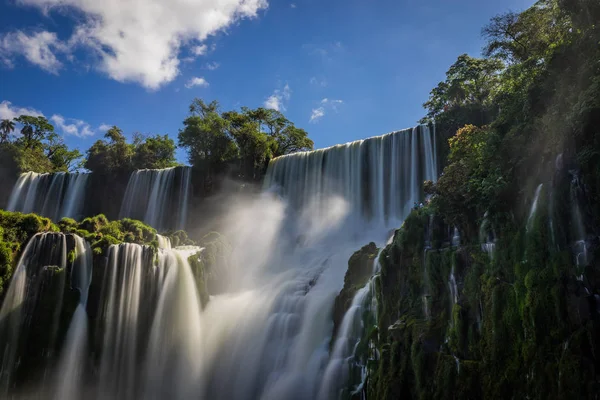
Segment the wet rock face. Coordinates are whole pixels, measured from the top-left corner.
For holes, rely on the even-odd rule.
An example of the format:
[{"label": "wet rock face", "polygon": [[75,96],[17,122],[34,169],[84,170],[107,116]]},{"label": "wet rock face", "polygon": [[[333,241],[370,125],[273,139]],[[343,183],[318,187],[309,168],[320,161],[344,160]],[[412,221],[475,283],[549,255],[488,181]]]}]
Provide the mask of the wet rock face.
[{"label": "wet rock face", "polygon": [[333,344],[339,327],[346,312],[350,306],[357,291],[364,286],[372,275],[375,260],[379,251],[375,243],[371,242],[363,247],[352,255],[348,262],[348,269],[345,276],[343,289],[340,292],[335,301],[333,314],[334,324],[334,329],[332,339]]}]

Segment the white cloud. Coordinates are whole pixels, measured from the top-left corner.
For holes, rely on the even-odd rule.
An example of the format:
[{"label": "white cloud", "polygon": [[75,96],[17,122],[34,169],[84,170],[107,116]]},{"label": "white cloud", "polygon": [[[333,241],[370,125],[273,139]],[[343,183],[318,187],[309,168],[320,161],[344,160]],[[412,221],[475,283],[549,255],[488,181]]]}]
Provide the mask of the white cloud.
[{"label": "white cloud", "polygon": [[276,89],[272,95],[268,97],[264,103],[264,107],[268,109],[273,109],[277,111],[286,111],[286,105],[291,97],[291,89],[287,83],[283,89],[283,90]]},{"label": "white cloud", "polygon": [[325,114],[325,109],[322,107],[320,107],[316,109],[313,109],[311,115],[309,123],[315,123],[322,118]]},{"label": "white cloud", "polygon": [[44,116],[41,112],[32,108],[21,107],[13,106],[11,102],[5,100],[0,103],[0,119],[7,119],[11,120],[22,115],[39,116]]},{"label": "white cloud", "polygon": [[320,107],[312,110],[311,115],[309,121],[311,123],[316,123],[326,115],[327,110],[331,110],[338,113],[338,107],[343,104],[343,100],[335,99],[323,98],[320,102]]},{"label": "white cloud", "polygon": [[[58,42],[55,34],[47,32],[37,40],[41,40],[38,51],[28,49],[28,60],[50,71],[56,71],[61,65],[55,56],[56,52],[67,47],[72,52],[75,46],[81,46],[93,50],[98,57],[99,63],[98,68],[111,78],[121,82],[137,82],[150,89],[156,89],[165,84],[174,80],[179,73],[179,56],[181,48],[185,46],[194,46],[191,53],[201,52],[205,40],[210,36],[225,30],[241,19],[258,17],[258,12],[268,7],[268,0],[148,0],[144,1],[124,0],[20,0],[19,3],[39,7],[45,12],[55,9],[70,7],[83,14],[82,22],[77,25],[71,38],[66,44]],[[10,49],[14,48],[15,40],[10,37]]]},{"label": "white cloud", "polygon": [[217,69],[220,67],[220,63],[216,62],[212,62],[205,64],[204,68],[212,71]]},{"label": "white cloud", "polygon": [[50,119],[61,132],[66,135],[70,135],[78,137],[85,137],[94,135],[95,132],[92,130],[89,124],[81,120],[73,119],[66,119],[60,115],[54,114]]},{"label": "white cloud", "polygon": [[106,124],[101,124],[98,129],[99,131],[104,132],[108,131],[113,126]]},{"label": "white cloud", "polygon": [[298,7],[297,6],[295,3],[291,3],[290,6],[290,7],[294,9]]},{"label": "white cloud", "polygon": [[199,46],[195,46],[191,49],[193,54],[196,56],[201,56],[207,54],[208,48],[209,47],[205,44],[203,44]]},{"label": "white cloud", "polygon": [[13,58],[16,56],[22,56],[33,64],[53,74],[57,74],[62,65],[54,53],[67,51],[68,46],[60,41],[55,33],[44,31],[36,32],[30,35],[20,30],[0,36],[0,57],[4,63],[11,67],[13,66]]},{"label": "white cloud", "polygon": [[209,86],[209,83],[202,77],[192,77],[185,85],[185,87],[189,89],[190,88],[197,86],[205,87]]}]

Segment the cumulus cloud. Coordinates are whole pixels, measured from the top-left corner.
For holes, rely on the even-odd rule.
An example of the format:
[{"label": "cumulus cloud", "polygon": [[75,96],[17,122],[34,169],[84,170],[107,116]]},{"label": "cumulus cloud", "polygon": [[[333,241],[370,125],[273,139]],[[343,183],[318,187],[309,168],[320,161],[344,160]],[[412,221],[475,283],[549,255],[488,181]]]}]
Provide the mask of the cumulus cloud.
[{"label": "cumulus cloud", "polygon": [[99,131],[104,132],[108,131],[113,126],[106,124],[101,124],[98,129]]},{"label": "cumulus cloud", "polygon": [[16,31],[0,36],[0,57],[5,64],[11,67],[13,66],[13,60],[15,56],[22,56],[34,65],[36,65],[50,73],[57,74],[62,65],[54,53],[67,52],[68,46],[60,41],[55,33],[45,31],[35,32],[30,35],[22,31]]},{"label": "cumulus cloud", "polygon": [[273,94],[266,99],[264,103],[264,107],[268,109],[272,109],[278,111],[286,111],[286,107],[287,103],[291,97],[291,89],[287,83],[282,90],[276,89]]},{"label": "cumulus cloud", "polygon": [[91,128],[89,124],[81,120],[73,119],[65,119],[62,115],[54,114],[50,119],[54,124],[62,133],[66,135],[70,135],[78,137],[85,137],[94,135],[94,132]]},{"label": "cumulus cloud", "polygon": [[331,110],[338,113],[338,107],[343,104],[343,100],[335,99],[324,98],[320,101],[320,105],[318,108],[312,109],[311,115],[309,121],[311,123],[316,123],[326,115],[327,110]]},{"label": "cumulus cloud", "polygon": [[[80,46],[90,49],[98,56],[99,63],[98,68],[111,78],[121,82],[137,82],[150,89],[156,89],[166,83],[173,81],[179,73],[180,51],[183,46],[191,46],[191,53],[197,56],[207,51],[204,41],[210,36],[225,30],[241,19],[257,17],[259,12],[268,6],[267,0],[148,0],[143,2],[131,0],[19,0],[20,4],[35,6],[46,12],[60,8],[72,8],[84,16],[76,27],[72,36],[66,43],[59,43],[54,33],[47,32],[37,38],[40,45],[27,51],[29,61],[51,71],[56,71],[61,65],[56,56],[56,51],[73,51],[75,47]],[[15,44],[23,40],[18,31],[10,34],[9,48],[14,49]],[[17,35],[15,40],[12,35]]]},{"label": "cumulus cloud", "polygon": [[44,116],[41,112],[32,108],[13,106],[11,102],[5,100],[0,103],[0,119],[7,119],[11,120],[22,115],[39,116]]},{"label": "cumulus cloud", "polygon": [[185,87],[189,89],[196,86],[205,87],[209,86],[209,83],[202,77],[192,77],[185,85]]}]

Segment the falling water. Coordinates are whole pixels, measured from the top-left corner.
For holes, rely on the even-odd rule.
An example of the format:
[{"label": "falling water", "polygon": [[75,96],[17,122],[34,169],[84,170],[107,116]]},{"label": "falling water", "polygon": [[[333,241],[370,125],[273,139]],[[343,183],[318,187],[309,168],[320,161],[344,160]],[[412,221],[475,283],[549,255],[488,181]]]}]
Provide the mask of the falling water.
[{"label": "falling water", "polygon": [[[67,259],[67,248],[65,235],[58,233],[39,233],[31,238],[22,255],[15,270],[0,311],[0,362],[0,393],[6,395],[14,383],[13,378],[17,364],[17,359],[20,347],[27,344],[28,329],[37,306],[37,299],[41,292],[40,288],[45,277],[45,270],[49,265],[59,269],[66,267]],[[53,304],[52,326],[45,327],[50,344],[56,328],[57,321],[62,304]]]},{"label": "falling water", "polygon": [[415,128],[310,152],[303,152],[277,158],[271,162],[265,181],[265,188],[279,186],[282,194],[294,209],[300,210],[310,204],[312,212],[321,213],[328,212],[319,201],[325,197],[339,196],[349,203],[350,215],[355,216],[359,225],[365,225],[365,220],[394,227],[410,212],[415,202],[422,200],[422,182],[426,180],[437,180],[437,164],[433,149],[435,139],[428,126],[420,126]]},{"label": "falling water", "polygon": [[120,211],[120,218],[131,218],[141,220],[159,230],[174,229],[184,229],[187,218],[188,200],[190,193],[191,167],[176,167],[174,168],[137,170],[131,174]]},{"label": "falling water", "polygon": [[161,249],[167,249],[167,250],[171,249],[171,243],[170,238],[159,234],[157,234],[158,248]]},{"label": "falling water", "polygon": [[451,244],[455,247],[460,246],[460,241],[461,239],[459,231],[457,227],[454,227],[452,235]]},{"label": "falling water", "polygon": [[143,299],[149,300],[146,296],[142,297],[143,285],[142,281],[144,256],[150,257],[145,248],[139,245],[126,243],[111,246],[108,251],[108,262],[105,285],[106,294],[103,315],[103,340],[99,376],[99,384],[100,398],[110,398],[117,399],[134,398],[138,368],[137,361],[139,349],[138,340],[140,306]]},{"label": "falling water", "polygon": [[200,303],[194,277],[187,261],[188,257],[202,250],[196,247],[187,247],[183,249],[159,249],[155,260],[150,247],[126,243],[110,246],[109,251],[103,312],[103,325],[100,329],[103,339],[98,388],[100,398],[113,399],[155,398],[190,399],[200,392],[202,352],[201,344]]},{"label": "falling water", "polygon": [[56,400],[76,400],[82,398],[82,384],[87,359],[88,321],[86,309],[89,288],[92,278],[92,252],[89,244],[79,236],[74,236],[75,242],[75,257],[71,271],[71,287],[78,290],[80,295],[79,303],[76,309],[66,336],[65,345],[58,366],[56,379],[58,383],[55,396]]},{"label": "falling water", "polygon": [[345,314],[340,327],[339,332],[334,344],[333,349],[323,376],[319,392],[318,399],[323,400],[343,398],[343,393],[348,383],[355,383],[351,381],[353,372],[360,371],[362,379],[365,366],[356,358],[358,347],[364,339],[365,329],[365,317],[370,317],[374,322],[376,317],[375,280],[380,269],[379,254],[374,265],[373,277],[360,289],[356,293],[349,308]]},{"label": "falling water", "polygon": [[451,297],[452,304],[456,304],[458,301],[458,291],[456,279],[455,274],[455,266],[453,261],[448,283],[449,282],[450,295]]},{"label": "falling water", "polygon": [[530,231],[532,227],[534,217],[537,210],[539,198],[541,191],[543,187],[543,184],[539,184],[536,189],[527,222],[527,231]]},{"label": "falling water", "polygon": [[587,239],[586,230],[583,218],[583,214],[581,208],[581,199],[584,197],[583,194],[582,184],[580,180],[578,171],[574,170],[570,170],[571,177],[570,192],[571,214],[571,220],[573,223],[572,232],[571,234],[574,239],[572,245],[575,256],[575,262],[577,267],[583,267],[587,265],[588,261],[588,251],[586,239]]},{"label": "falling water", "polygon": [[41,174],[33,172],[21,174],[12,191],[7,209],[11,211],[17,211],[25,213],[36,213],[56,221],[64,217],[75,218],[81,217],[85,195],[85,190],[89,175],[84,173],[63,173]]},{"label": "falling water", "polygon": [[[423,199],[421,181],[437,179],[437,171],[434,134],[427,126],[420,127],[317,151],[293,154],[275,159],[270,164],[265,181],[267,191],[260,196],[232,204],[223,222],[223,234],[230,241],[232,250],[227,261],[228,278],[219,294],[213,294],[203,310],[200,305],[197,284],[200,280],[192,271],[187,259],[200,249],[169,248],[167,239],[159,237],[160,249],[126,243],[109,247],[101,285],[102,291],[93,332],[98,359],[87,380],[96,399],[144,399],[149,398],[255,400],[305,400],[346,387],[348,382],[323,382],[326,376],[333,377],[339,361],[347,359],[361,333],[360,313],[354,306],[345,316],[339,342],[329,349],[333,328],[332,311],[335,298],[342,288],[349,258],[355,250],[372,241],[384,246],[390,227],[399,227],[416,202]],[[169,220],[183,222],[185,210],[178,214],[173,208],[185,208],[189,187],[189,169],[138,171],[131,176],[121,212],[122,216],[142,219],[162,230]],[[354,302],[369,308],[367,291],[364,287]],[[276,186],[281,196],[274,195]]]}]

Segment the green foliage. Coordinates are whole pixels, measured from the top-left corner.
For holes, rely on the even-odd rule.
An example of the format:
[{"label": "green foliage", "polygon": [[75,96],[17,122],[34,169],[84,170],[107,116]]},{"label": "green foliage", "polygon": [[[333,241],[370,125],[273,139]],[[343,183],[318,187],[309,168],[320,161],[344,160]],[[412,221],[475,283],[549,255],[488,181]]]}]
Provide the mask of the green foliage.
[{"label": "green foliage", "polygon": [[104,136],[105,140],[97,140],[87,151],[87,159],[84,165],[86,169],[106,176],[119,175],[126,175],[136,169],[155,169],[166,168],[175,166],[175,145],[173,140],[166,135],[156,135],[144,138],[140,135],[134,135],[133,143],[128,143],[121,129],[113,125]]},{"label": "green foliage", "polygon": [[[599,250],[590,250],[589,267],[575,266],[572,252],[571,179],[566,171],[580,169],[586,190],[580,205],[588,231],[595,237],[600,215],[597,205],[600,200],[600,67],[600,4],[595,0],[541,0],[523,13],[509,13],[495,17],[483,32],[488,42],[484,50],[487,58],[479,60],[462,56],[449,70],[446,81],[432,91],[425,120],[435,118],[439,133],[450,135],[448,163],[437,183],[426,182],[425,193],[433,195],[430,207],[413,211],[381,256],[381,278],[377,286],[380,360],[369,367],[368,398],[386,399],[405,398],[493,399],[500,398],[558,399],[567,398],[594,398],[598,390],[597,370],[600,329],[594,295],[600,294],[600,280],[597,273]],[[425,217],[428,208],[449,226],[459,226],[463,248],[446,248],[448,241],[429,238],[432,248],[423,250],[423,232],[435,235]],[[494,255],[480,251],[479,227],[485,218],[485,232],[494,231],[496,239]],[[536,212],[528,222],[533,193],[540,181],[544,183]],[[459,294],[456,304],[449,292],[448,273],[453,268]],[[563,153],[560,163],[554,164],[558,153]],[[424,306],[428,306],[430,317],[425,317]]]},{"label": "green foliage", "polygon": [[147,138],[137,145],[134,144],[135,148],[134,155],[132,160],[134,169],[159,169],[172,167],[176,165],[175,158],[175,142],[166,135],[156,135]]},{"label": "green foliage", "polygon": [[58,231],[58,229],[49,219],[38,216],[34,214],[26,214],[11,212],[0,210],[0,300],[10,281],[17,260],[25,244],[37,233],[47,231]]},{"label": "green foliage", "polygon": [[274,110],[261,108],[255,109],[242,108],[241,111],[232,111],[220,112],[218,101],[207,103],[200,99],[195,99],[190,106],[190,116],[184,120],[184,127],[179,133],[179,146],[187,149],[189,162],[194,166],[205,191],[210,192],[218,176],[226,172],[229,167],[237,164],[236,177],[249,181],[255,181],[262,178],[269,159],[292,152],[313,149],[313,143],[307,136],[306,131],[296,127],[279,112]]},{"label": "green foliage", "polygon": [[429,100],[423,105],[427,110],[427,116],[421,120],[422,124],[433,121],[443,126],[447,126],[454,130],[467,123],[486,124],[497,109],[493,102],[494,95],[498,88],[500,80],[499,76],[504,64],[496,59],[478,59],[463,53],[449,69],[446,74],[446,80],[440,83],[431,91]]},{"label": "green foliage", "polygon": [[458,227],[469,236],[473,236],[479,224],[479,217],[489,210],[496,210],[500,195],[506,184],[504,176],[501,172],[497,155],[498,140],[494,132],[487,127],[479,128],[472,125],[468,125],[463,128],[459,129],[455,136],[449,139],[450,149],[448,164],[436,185],[429,184],[426,188],[429,192],[434,194],[432,205],[435,210],[444,217],[448,224]]},{"label": "green foliage", "polygon": [[26,115],[22,115],[14,119],[14,121],[22,125],[21,132],[22,137],[17,140],[26,150],[34,147],[41,147],[42,140],[46,138],[47,135],[54,133],[54,128],[45,117],[41,116],[38,117]]},{"label": "green foliage", "polygon": [[9,136],[15,129],[15,125],[13,121],[7,119],[3,119],[0,123],[0,143],[4,143],[8,141],[9,140]]}]

